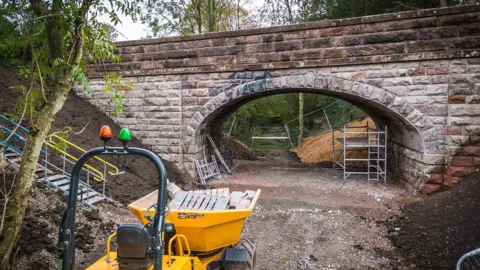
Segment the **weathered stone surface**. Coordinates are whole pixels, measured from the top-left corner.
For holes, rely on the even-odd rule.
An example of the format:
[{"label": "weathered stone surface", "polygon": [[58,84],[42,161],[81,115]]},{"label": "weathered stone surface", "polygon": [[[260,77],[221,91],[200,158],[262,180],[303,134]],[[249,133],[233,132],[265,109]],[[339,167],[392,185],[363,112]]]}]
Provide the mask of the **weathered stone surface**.
[{"label": "weathered stone surface", "polygon": [[440,184],[444,183],[443,182],[443,174],[433,174],[428,178],[427,183]]},{"label": "weathered stone surface", "polygon": [[449,96],[448,99],[448,103],[451,104],[465,104],[466,102],[466,97],[464,96]]},{"label": "weathered stone surface", "polygon": [[458,166],[469,167],[474,165],[474,157],[472,156],[453,156],[452,158],[451,156],[450,162],[449,162],[451,166]]},{"label": "weathered stone surface", "polygon": [[444,178],[444,185],[448,187],[450,187],[454,186],[459,183],[460,183],[462,178],[460,177],[456,177],[448,175],[445,175]]},{"label": "weathered stone surface", "polygon": [[440,184],[428,183],[424,185],[422,189],[422,193],[426,195],[429,195],[435,192],[440,190],[442,187],[442,185]]},{"label": "weathered stone surface", "polygon": [[192,161],[202,155],[203,135],[214,130],[217,123],[244,102],[268,95],[303,90],[344,99],[360,107],[387,126],[389,130],[389,159],[394,176],[427,193],[435,192],[444,185],[448,186],[459,181],[458,177],[467,173],[480,162],[480,150],[476,144],[480,142],[480,44],[478,25],[480,21],[480,7],[473,6],[402,13],[399,20],[397,14],[329,21],[298,25],[147,40],[119,42],[118,53],[123,59],[122,64],[108,63],[99,71],[92,64],[88,68],[92,88],[96,95],[94,100],[80,92],[81,96],[108,114],[112,112],[114,106],[108,104],[109,94],[101,92],[106,83],[101,79],[105,71],[115,71],[125,76],[123,82],[128,82],[137,90],[125,94],[123,112],[115,121],[131,128],[140,139],[161,155],[193,173]]},{"label": "weathered stone surface", "polygon": [[464,146],[462,149],[464,154],[469,155],[479,156],[480,158],[480,145],[475,146],[471,145],[473,146]]},{"label": "weathered stone surface", "polygon": [[[473,167],[466,167],[450,166],[447,172],[447,175],[454,177],[463,177],[468,175],[476,171],[477,169],[472,166]],[[473,163],[472,164],[473,166]]]}]

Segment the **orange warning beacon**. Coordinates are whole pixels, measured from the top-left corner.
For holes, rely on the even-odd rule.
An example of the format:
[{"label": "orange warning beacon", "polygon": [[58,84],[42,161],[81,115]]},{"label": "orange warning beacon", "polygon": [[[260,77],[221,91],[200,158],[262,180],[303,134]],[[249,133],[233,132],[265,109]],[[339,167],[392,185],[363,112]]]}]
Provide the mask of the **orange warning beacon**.
[{"label": "orange warning beacon", "polygon": [[113,137],[111,128],[108,126],[106,125],[102,127],[99,134],[100,138],[105,142],[109,141],[112,137]]}]

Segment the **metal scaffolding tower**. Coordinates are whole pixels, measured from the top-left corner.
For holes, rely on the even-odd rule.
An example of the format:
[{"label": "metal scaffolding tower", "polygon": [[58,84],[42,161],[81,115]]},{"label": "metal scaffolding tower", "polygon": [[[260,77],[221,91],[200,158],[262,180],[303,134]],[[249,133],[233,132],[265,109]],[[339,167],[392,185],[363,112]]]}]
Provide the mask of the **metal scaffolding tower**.
[{"label": "metal scaffolding tower", "polygon": [[[385,126],[384,130],[368,127],[368,121],[366,126],[350,126],[346,125],[341,129],[336,129],[332,130],[332,150],[333,168],[340,167],[344,170],[344,181],[352,175],[367,175],[368,182],[373,181],[379,182],[382,178],[386,184],[387,161],[387,127]],[[335,140],[342,143],[342,149],[336,149],[335,144]],[[344,135],[335,139],[335,131],[340,132]]]}]

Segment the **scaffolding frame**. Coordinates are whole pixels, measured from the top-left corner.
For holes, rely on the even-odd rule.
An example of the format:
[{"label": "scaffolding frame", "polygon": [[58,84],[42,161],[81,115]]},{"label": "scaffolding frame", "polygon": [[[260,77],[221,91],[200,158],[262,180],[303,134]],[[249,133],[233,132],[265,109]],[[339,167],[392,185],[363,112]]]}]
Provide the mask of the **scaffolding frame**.
[{"label": "scaffolding frame", "polygon": [[[333,168],[339,167],[343,169],[343,177],[346,181],[351,175],[367,175],[368,182],[372,181],[379,182],[382,178],[385,185],[386,184],[387,172],[387,128],[385,125],[384,130],[370,127],[369,128],[368,121],[366,126],[350,126],[346,125],[341,129],[332,129],[332,158]],[[349,152],[365,150],[367,148],[367,156],[363,158],[352,158],[348,156]],[[354,163],[367,163],[366,171],[355,170],[355,168],[351,165]],[[339,155],[336,155],[335,141],[341,142],[343,146]],[[335,131],[340,131],[344,136],[340,138],[335,138]],[[341,159],[343,155],[343,160]]]}]

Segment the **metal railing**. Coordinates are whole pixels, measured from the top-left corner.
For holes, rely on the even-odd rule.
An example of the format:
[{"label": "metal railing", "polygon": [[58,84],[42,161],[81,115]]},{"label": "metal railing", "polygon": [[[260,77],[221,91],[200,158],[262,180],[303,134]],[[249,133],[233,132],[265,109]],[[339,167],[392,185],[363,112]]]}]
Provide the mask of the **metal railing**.
[{"label": "metal railing", "polygon": [[[49,139],[44,141],[44,149],[41,150],[41,156],[39,162],[44,168],[44,172],[45,180],[48,176],[51,168],[57,171],[65,176],[70,177],[68,172],[67,165],[73,166],[78,159],[74,154],[67,151],[68,147],[74,148],[82,154],[86,152],[86,150],[75,144],[55,134],[52,134],[47,137]],[[118,167],[99,157],[95,157],[95,159],[103,164],[103,172],[96,168],[90,164],[85,164],[82,169],[86,174],[86,184],[84,181],[83,185],[90,188],[90,177],[93,177],[94,180],[98,182],[102,182],[102,195],[105,196],[105,192],[107,179],[106,175],[116,175],[120,174]],[[23,144],[28,140],[16,132],[15,133],[10,129],[5,126],[0,124],[0,129],[9,137],[5,144],[4,154],[9,149],[21,155],[23,151],[18,147],[12,145],[15,140]],[[29,134],[29,130],[15,122],[0,114],[0,118],[12,125],[16,126],[17,130]],[[49,149],[52,149],[59,154],[62,163],[60,166],[56,165],[49,159],[50,154]],[[1,138],[0,142],[4,141]]]},{"label": "metal railing", "polygon": [[[62,143],[76,149],[82,153],[82,154],[88,151],[59,136],[55,134],[52,134],[48,136],[49,142],[53,145],[58,145]],[[111,175],[116,175],[120,174],[118,167],[97,156],[93,158],[104,164],[104,167],[108,167],[112,170],[107,173]],[[79,159],[78,158],[68,153],[64,153],[61,150],[62,154],[69,156],[72,160],[76,161]],[[55,138],[56,139],[61,143],[55,142]],[[106,168],[104,168],[104,172],[107,171]],[[102,178],[106,177],[101,173],[100,174],[104,177]],[[95,169],[91,169],[97,171],[99,171]],[[102,179],[98,180],[96,181],[101,181]]]},{"label": "metal railing", "polygon": [[456,270],[476,270],[480,269],[480,248],[469,252],[463,255],[458,261],[456,266]]}]

